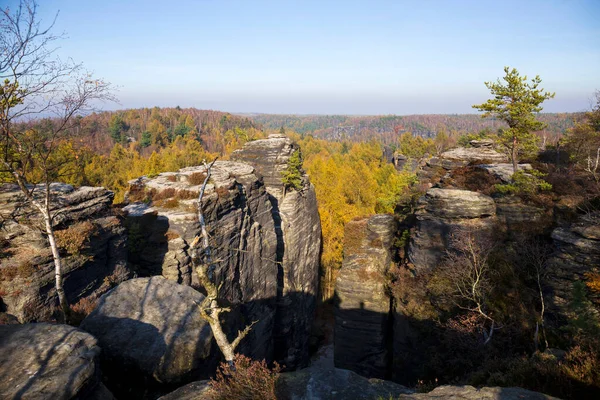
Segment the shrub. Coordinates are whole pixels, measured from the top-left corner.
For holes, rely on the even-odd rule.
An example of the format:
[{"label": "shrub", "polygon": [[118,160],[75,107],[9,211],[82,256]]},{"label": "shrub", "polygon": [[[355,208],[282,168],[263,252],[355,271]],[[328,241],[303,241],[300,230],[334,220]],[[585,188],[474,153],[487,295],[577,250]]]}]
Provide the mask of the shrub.
[{"label": "shrub", "polygon": [[298,148],[291,156],[288,161],[287,167],[282,173],[282,182],[286,188],[291,188],[299,191],[302,187],[302,162],[303,164],[302,154]]},{"label": "shrub", "polygon": [[71,310],[70,323],[75,326],[79,326],[82,321],[95,309],[98,304],[99,299],[96,296],[92,295],[81,299],[75,304],[71,306]]},{"label": "shrub", "polygon": [[541,178],[545,175],[537,170],[530,170],[526,172],[522,171],[518,171],[512,175],[513,182],[509,184],[496,184],[495,187],[498,192],[502,194],[529,195],[533,195],[540,191],[548,191],[552,190],[552,185]]},{"label": "shrub", "polygon": [[269,369],[264,361],[255,361],[243,355],[238,354],[235,358],[233,367],[226,363],[221,364],[216,373],[215,379],[211,379],[209,384],[211,388],[210,397],[213,400],[229,400],[233,399],[248,400],[276,400],[276,383],[281,369],[276,362],[273,369]]},{"label": "shrub", "polygon": [[88,221],[84,221],[73,225],[65,229],[55,232],[56,241],[59,248],[62,248],[70,254],[79,254],[84,248],[90,237],[95,233],[97,229],[95,225]]},{"label": "shrub", "polygon": [[185,190],[180,190],[176,193],[175,197],[178,199],[184,200],[189,199],[194,199],[198,198],[199,194],[199,192],[183,189]]},{"label": "shrub", "polygon": [[199,185],[203,184],[205,179],[206,179],[206,173],[202,172],[196,172],[187,176],[187,179],[190,185]]},{"label": "shrub", "polygon": [[162,200],[174,197],[176,194],[176,189],[174,188],[167,188],[161,191],[152,190],[152,200],[155,201]]}]

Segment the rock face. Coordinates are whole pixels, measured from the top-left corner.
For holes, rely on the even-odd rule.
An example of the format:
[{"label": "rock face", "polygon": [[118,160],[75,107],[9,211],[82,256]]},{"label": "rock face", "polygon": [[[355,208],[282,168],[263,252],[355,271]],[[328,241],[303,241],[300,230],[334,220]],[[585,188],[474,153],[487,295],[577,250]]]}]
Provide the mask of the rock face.
[{"label": "rock face", "polygon": [[[100,351],[95,338],[87,333],[66,325],[41,324],[9,325],[0,325],[0,399],[55,399],[66,400],[74,398],[87,398],[99,388],[100,382],[96,359]],[[104,399],[112,398],[108,392]]]},{"label": "rock face", "polygon": [[299,151],[298,147],[287,137],[280,135],[272,135],[267,139],[249,142],[240,150],[233,153],[232,159],[245,162],[255,167],[257,173],[263,177],[272,207],[272,213],[277,238],[278,284],[279,289],[276,318],[275,346],[276,360],[290,369],[307,365],[308,361],[308,343],[318,292],[318,282],[321,242],[321,229],[314,186],[310,183],[305,173],[302,177],[302,186],[300,190],[286,189],[282,182],[282,173],[287,167],[288,161],[294,152]]},{"label": "rock face", "polygon": [[575,222],[566,226],[557,228],[550,234],[557,250],[549,262],[552,278],[551,282],[553,293],[552,303],[560,309],[565,309],[571,299],[573,288],[573,283],[577,281],[584,281],[586,272],[600,273],[600,215],[595,212],[581,217]]},{"label": "rock face", "polygon": [[455,229],[466,228],[481,230],[482,232],[491,231],[497,222],[496,213],[496,205],[491,197],[475,192],[465,190],[432,188],[428,190],[424,196],[419,199],[416,212],[417,222],[414,232],[411,236],[408,254],[409,260],[416,272],[426,271],[435,266],[441,261],[448,247],[451,234]]},{"label": "rock face", "polygon": [[[65,184],[51,184],[51,199],[53,212],[56,216],[53,221],[58,242],[63,260],[64,286],[69,301],[73,304],[83,297],[97,296],[131,276],[127,263],[127,239],[121,218],[113,214],[110,208],[114,194],[104,188],[82,187],[77,189]],[[23,197],[16,185],[1,185],[0,190],[0,215],[3,221],[0,227],[0,242],[3,237],[7,245],[0,247],[1,268],[0,273],[0,295],[6,311],[18,317],[21,322],[47,320],[52,319],[52,314],[58,302],[54,288],[54,266],[50,249],[41,229],[42,220],[34,209],[23,201]],[[43,195],[43,188],[39,188],[38,196]]]},{"label": "rock face", "polygon": [[[295,368],[308,363],[308,344],[318,290],[318,273],[320,253],[321,231],[314,189],[305,174],[302,179],[303,187],[299,190],[283,188],[281,176],[297,146],[285,137],[276,136],[268,139],[250,142],[231,157],[237,161],[219,161],[214,164],[204,197],[204,214],[212,241],[214,259],[220,260],[215,271],[216,280],[224,283],[221,292],[223,300],[233,304],[235,310],[228,325],[233,333],[253,321],[258,321],[239,349],[246,354],[258,359],[276,360],[288,368]],[[152,179],[144,177],[132,182],[128,198],[131,203],[125,208],[130,241],[130,260],[140,276],[161,275],[176,282],[194,286],[198,285],[188,252],[189,244],[201,233],[197,219],[197,198],[205,176],[205,167],[191,167],[175,172],[163,173]]]},{"label": "rock face", "polygon": [[101,363],[109,385],[114,392],[124,398],[140,397],[139,391],[146,387],[149,391],[157,383],[165,384],[182,382],[207,374],[214,365],[212,343],[212,333],[209,325],[201,318],[198,306],[205,297],[191,287],[177,284],[162,277],[134,279],[124,282],[101,298],[99,305],[81,324],[81,328],[96,337],[102,349]]},{"label": "rock face", "polygon": [[342,267],[336,282],[337,305],[335,319],[335,337],[334,358],[336,367],[352,370],[369,377],[384,378],[388,372],[391,355],[388,348],[391,321],[390,310],[390,299],[386,292],[387,280],[386,275],[393,261],[392,245],[396,235],[397,227],[393,215],[376,215],[372,218],[349,222],[345,228],[344,258]]},{"label": "rock face", "polygon": [[[277,297],[278,268],[277,259],[277,239],[268,196],[264,186],[252,167],[244,163],[219,161],[214,164],[203,200],[203,210],[211,241],[213,257],[217,262],[215,273],[216,281],[223,284],[220,294],[225,302],[233,305],[234,312],[230,314],[227,326],[233,333],[253,321],[258,321],[241,345],[240,351],[259,359],[273,360],[273,330]],[[147,203],[139,202],[128,205],[125,209],[128,213],[127,221],[131,243],[130,256],[140,275],[161,275],[175,282],[198,287],[197,276],[192,270],[191,259],[188,253],[189,244],[200,234],[200,226],[197,219],[197,198],[205,176],[205,167],[189,167],[176,172],[164,173],[152,179],[142,178],[133,183],[129,195],[129,199],[145,199]]]}]

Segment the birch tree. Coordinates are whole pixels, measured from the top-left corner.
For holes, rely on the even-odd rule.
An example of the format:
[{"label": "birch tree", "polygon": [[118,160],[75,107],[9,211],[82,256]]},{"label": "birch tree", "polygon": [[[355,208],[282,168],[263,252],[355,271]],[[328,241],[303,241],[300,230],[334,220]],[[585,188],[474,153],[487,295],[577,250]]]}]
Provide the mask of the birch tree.
[{"label": "birch tree", "polygon": [[213,259],[212,248],[203,211],[203,199],[206,187],[211,177],[211,171],[217,159],[209,164],[204,163],[206,176],[200,190],[198,201],[198,219],[201,230],[201,234],[195,238],[191,245],[192,263],[200,283],[206,291],[206,295],[199,307],[202,318],[208,322],[211,328],[214,338],[226,361],[230,366],[234,366],[235,351],[242,340],[251,330],[258,321],[254,321],[239,332],[234,340],[230,341],[223,329],[220,319],[221,314],[232,311],[229,307],[221,306],[219,299],[219,292],[223,283],[217,284],[214,278],[214,271],[216,267],[216,260]]},{"label": "birch tree", "polygon": [[[58,147],[66,140],[76,116],[92,111],[95,102],[99,100],[113,100],[110,91],[110,84],[92,77],[81,65],[69,60],[63,61],[56,54],[55,43],[64,36],[51,34],[56,18],[44,27],[38,19],[38,4],[33,0],[23,0],[13,9],[7,7],[0,10],[0,132],[0,175],[3,181],[9,181],[17,184],[25,199],[41,216],[55,266],[55,286],[63,316],[68,319],[70,308],[63,286],[62,262],[54,234],[54,214],[52,202],[51,182],[58,177],[65,160],[57,155]],[[39,119],[46,119],[45,123],[40,124]]]}]

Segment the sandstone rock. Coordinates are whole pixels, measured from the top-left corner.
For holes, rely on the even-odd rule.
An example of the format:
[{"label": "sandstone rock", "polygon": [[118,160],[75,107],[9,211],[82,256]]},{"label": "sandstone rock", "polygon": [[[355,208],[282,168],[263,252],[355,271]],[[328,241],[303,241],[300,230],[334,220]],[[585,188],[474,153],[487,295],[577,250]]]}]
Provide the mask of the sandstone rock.
[{"label": "sandstone rock", "polygon": [[9,325],[0,325],[0,399],[60,399],[85,398],[99,386],[99,372],[96,367],[96,358],[100,351],[95,338],[87,333],[66,325],[41,324]]},{"label": "sandstone rock", "polygon": [[510,387],[506,388],[502,387],[489,387],[477,388],[470,386],[440,386],[428,393],[401,394],[398,399],[404,400],[423,400],[444,399],[467,400],[520,400],[524,399],[531,400],[559,400],[550,396],[520,388]]},{"label": "sandstone rock", "polygon": [[[271,360],[273,356],[273,330],[278,286],[277,238],[268,195],[262,182],[254,172],[254,168],[247,164],[228,161],[217,161],[211,170],[212,175],[203,199],[203,210],[210,236],[214,259],[218,261],[215,272],[217,283],[224,283],[220,292],[223,300],[234,306],[226,327],[232,332],[242,329],[251,321],[258,321],[240,347],[240,351],[255,358]],[[126,206],[130,245],[130,258],[140,276],[161,275],[176,282],[197,287],[198,283],[196,275],[193,271],[188,251],[190,243],[200,234],[200,226],[197,219],[197,199],[204,177],[205,167],[199,166],[161,174],[151,179],[144,177],[132,182],[129,199],[148,198],[149,204],[137,202]]]},{"label": "sandstone rock", "polygon": [[[477,167],[485,170],[505,183],[508,183],[512,181],[512,176],[514,172],[513,165],[509,163],[498,163],[494,164],[483,164],[477,165]],[[531,164],[518,164],[518,171],[527,171],[533,169]]]},{"label": "sandstone rock", "polygon": [[312,362],[310,367],[292,372],[282,373],[278,381],[278,392],[281,398],[287,400],[299,400],[368,399],[396,399],[398,395],[405,393],[412,393],[413,391],[403,386],[392,382],[374,378],[370,379],[359,375],[351,371],[334,367],[333,350],[330,345],[322,348],[316,357]]},{"label": "sandstone rock", "polygon": [[[64,287],[69,301],[73,304],[87,296],[98,296],[108,290],[111,286],[129,278],[131,274],[127,266],[127,239],[121,219],[113,215],[110,209],[114,193],[102,188],[83,187],[76,189],[69,185],[53,183],[51,187],[52,208],[56,214],[54,221],[56,235],[65,234],[65,241],[59,240],[63,262]],[[7,311],[18,317],[21,322],[50,320],[58,302],[54,287],[54,266],[48,243],[40,228],[41,220],[37,212],[24,202],[19,190],[13,185],[2,185],[0,189],[0,212],[3,222],[0,238],[4,236],[10,246],[3,249],[0,284],[0,292]],[[40,187],[38,195],[43,194]]]},{"label": "sandstone rock", "polygon": [[389,215],[376,215],[370,218],[347,223],[345,230],[344,256],[343,264],[336,282],[336,292],[337,300],[335,320],[335,365],[340,368],[349,369],[366,376],[382,378],[386,376],[390,354],[388,352],[390,317],[390,299],[386,293],[388,281],[386,274],[392,264],[393,255],[392,248],[397,228],[394,217]]},{"label": "sandstone rock", "polygon": [[520,198],[512,196],[504,196],[495,199],[498,219],[506,227],[508,234],[521,233],[541,233],[552,224],[552,217],[547,217],[544,209],[533,205],[525,204]]},{"label": "sandstone rock", "polygon": [[497,222],[496,213],[496,205],[491,197],[475,192],[465,190],[432,188],[418,200],[416,213],[417,221],[416,227],[411,234],[408,256],[410,262],[417,273],[428,270],[439,264],[448,249],[450,236],[454,230],[468,228],[490,233]]},{"label": "sandstone rock", "polygon": [[437,157],[433,158],[427,163],[432,166],[440,166],[446,169],[452,169],[465,166],[471,163],[502,163],[507,161],[506,155],[499,153],[488,147],[473,147],[471,148],[459,147],[444,152]]},{"label": "sandstone rock", "polygon": [[196,381],[181,387],[178,389],[166,395],[159,398],[158,400],[212,400],[212,398],[208,393],[210,389],[207,379],[201,381]]},{"label": "sandstone rock", "polygon": [[591,213],[581,217],[572,224],[554,229],[551,236],[557,250],[549,261],[552,279],[549,283],[553,290],[553,303],[564,316],[568,313],[566,307],[571,299],[574,282],[584,280],[586,273],[600,272],[600,215]]},{"label": "sandstone rock", "polygon": [[178,284],[161,277],[131,279],[124,282],[102,297],[98,306],[81,324],[81,328],[97,337],[102,350],[101,363],[110,388],[120,397],[129,392],[139,390],[140,386],[184,382],[208,373],[214,365],[212,349],[212,333],[209,325],[201,318],[198,306],[203,300],[203,295],[190,287]]},{"label": "sandstone rock", "polygon": [[494,142],[494,140],[490,139],[482,139],[478,140],[472,140],[468,143],[474,148],[493,148]]},{"label": "sandstone rock", "polygon": [[309,368],[281,374],[278,383],[278,388],[282,399],[289,400],[306,400],[387,399],[419,400],[438,399],[451,399],[472,400],[487,399],[502,400],[506,399],[557,400],[553,397],[519,388],[482,387],[478,389],[471,386],[440,386],[428,393],[417,393],[413,390],[393,382],[374,378],[369,379],[348,370],[334,368],[330,359],[329,348],[322,349],[322,354],[315,360]]},{"label": "sandstone rock", "polygon": [[277,261],[281,262],[278,274],[278,284],[281,290],[278,295],[276,318],[275,346],[276,360],[289,368],[307,365],[308,359],[308,344],[318,291],[318,276],[321,242],[321,229],[314,186],[310,183],[306,174],[302,176],[303,187],[299,190],[285,189],[282,182],[282,173],[287,167],[288,160],[299,147],[288,138],[281,135],[271,135],[268,139],[252,141],[245,144],[244,148],[233,153],[232,159],[242,161],[252,165],[264,180],[271,204],[277,239]]}]

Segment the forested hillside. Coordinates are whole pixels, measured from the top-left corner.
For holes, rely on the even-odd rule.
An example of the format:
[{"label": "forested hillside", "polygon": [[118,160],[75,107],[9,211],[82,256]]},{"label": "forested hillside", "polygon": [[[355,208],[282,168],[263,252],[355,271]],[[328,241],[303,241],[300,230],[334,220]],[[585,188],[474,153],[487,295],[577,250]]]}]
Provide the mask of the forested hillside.
[{"label": "forested hillside", "polygon": [[[477,114],[434,114],[399,116],[394,115],[376,116],[320,115],[294,115],[255,114],[247,116],[255,122],[262,125],[266,129],[278,129],[282,128],[304,134],[312,134],[317,137],[329,140],[338,140],[367,141],[375,138],[385,144],[393,144],[400,134],[407,132],[424,137],[433,137],[442,130],[459,135],[487,130],[494,131],[503,126],[502,122],[492,119],[483,119]],[[551,138],[564,134],[568,128],[572,127],[579,114],[575,113],[544,113],[538,118],[549,126],[540,134]]]},{"label": "forested hillside", "polygon": [[88,147],[95,152],[103,154],[109,153],[114,143],[125,145],[132,142],[136,142],[140,150],[145,154],[149,154],[154,150],[167,146],[178,137],[183,137],[189,134],[197,137],[204,148],[211,152],[223,153],[231,150],[226,146],[235,146],[248,140],[258,138],[261,134],[254,122],[246,118],[212,110],[200,110],[193,108],[155,108],[131,109],[96,113],[83,117],[78,117],[73,123],[71,127],[72,134],[81,140]]}]

